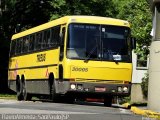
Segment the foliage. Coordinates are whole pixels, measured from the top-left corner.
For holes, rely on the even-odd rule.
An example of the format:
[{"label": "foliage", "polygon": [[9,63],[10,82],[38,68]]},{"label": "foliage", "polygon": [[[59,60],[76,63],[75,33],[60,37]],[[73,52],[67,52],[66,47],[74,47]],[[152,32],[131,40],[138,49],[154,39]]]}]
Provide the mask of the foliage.
[{"label": "foliage", "polygon": [[130,95],[129,97],[120,97],[118,98],[119,104],[122,104],[129,103],[131,99]]},{"label": "foliage", "polygon": [[19,30],[18,32],[28,28],[36,26],[48,21],[50,17],[49,13],[51,8],[50,7],[49,0],[44,0],[46,1],[40,0],[17,0],[17,1],[12,11],[12,18],[11,22],[14,23],[16,23],[14,27],[16,28],[18,24],[19,26]]},{"label": "foliage", "polygon": [[0,94],[0,99],[16,99],[16,94]]},{"label": "foliage", "polygon": [[[100,0],[57,0],[59,1],[55,0],[51,0],[53,1],[50,1],[50,3],[53,9],[52,8],[51,16],[51,20],[62,16],[69,15],[89,15],[104,16],[108,16],[113,17],[114,15],[115,10],[113,5],[112,1]],[[99,7],[100,6],[102,7]]]},{"label": "foliage", "polygon": [[145,99],[146,98],[147,100],[148,96],[148,83],[149,77],[148,73],[146,74],[145,75],[142,79],[142,84],[141,82],[142,91]]},{"label": "foliage", "polygon": [[117,18],[125,19],[129,21],[131,24],[132,32],[132,36],[136,38],[137,42],[137,46],[136,53],[141,56],[141,60],[146,60],[149,53],[149,48],[151,40],[150,31],[151,33],[152,19],[151,12],[148,4],[146,0],[120,0],[122,1],[117,0],[113,0],[115,4],[119,4],[118,8],[117,6],[117,11],[119,11],[118,15],[117,13]]},{"label": "foliage", "polygon": [[7,78],[8,62],[8,53],[10,52],[8,52],[10,40],[9,40],[11,35],[10,34],[11,29],[10,20],[9,22],[11,10],[13,7],[15,3],[15,0],[0,0],[0,52],[1,50],[0,59],[1,57],[0,62],[0,79],[1,77],[0,86],[0,93],[3,89],[4,91],[7,90],[2,88],[7,88],[7,83],[6,78]]},{"label": "foliage", "polygon": [[33,1],[27,0],[0,0],[0,51],[4,51],[0,54],[0,76],[1,80],[0,85],[0,92],[4,91],[5,92],[6,92],[7,86],[7,79],[8,61],[10,40],[12,35],[16,32],[18,32],[16,29],[19,24],[19,31],[21,31],[27,28],[33,27],[37,25],[41,24],[48,21],[50,17],[50,14],[48,14],[49,9],[50,9],[49,5],[48,0],[45,1],[45,2],[42,0],[31,0]]}]

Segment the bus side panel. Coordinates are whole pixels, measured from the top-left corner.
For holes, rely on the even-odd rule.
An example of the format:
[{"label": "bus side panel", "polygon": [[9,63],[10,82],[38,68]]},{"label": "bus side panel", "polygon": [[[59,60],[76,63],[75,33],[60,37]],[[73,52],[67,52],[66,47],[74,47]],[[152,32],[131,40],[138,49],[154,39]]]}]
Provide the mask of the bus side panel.
[{"label": "bus side panel", "polygon": [[8,80],[8,88],[14,91],[15,93],[16,91],[16,81],[14,80]]},{"label": "bus side panel", "polygon": [[49,74],[52,73],[54,74],[55,79],[58,78],[58,71],[59,53],[59,49],[53,49],[55,50],[50,50],[42,52],[26,55],[21,56],[12,58],[10,63],[9,76],[9,88],[10,88],[15,91],[16,91],[16,76],[19,75],[21,79],[21,76],[24,75],[25,79],[25,83],[27,90],[28,93],[49,94],[49,81],[48,83]]}]

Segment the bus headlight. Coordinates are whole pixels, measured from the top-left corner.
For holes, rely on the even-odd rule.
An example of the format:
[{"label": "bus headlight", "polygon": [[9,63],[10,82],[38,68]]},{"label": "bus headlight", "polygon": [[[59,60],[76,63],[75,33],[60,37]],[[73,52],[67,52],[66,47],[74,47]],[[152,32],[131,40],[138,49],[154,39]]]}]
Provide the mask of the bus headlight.
[{"label": "bus headlight", "polygon": [[127,93],[128,91],[128,87],[123,87],[123,92]]},{"label": "bus headlight", "polygon": [[76,90],[76,85],[75,84],[71,84],[70,87],[72,90]]}]

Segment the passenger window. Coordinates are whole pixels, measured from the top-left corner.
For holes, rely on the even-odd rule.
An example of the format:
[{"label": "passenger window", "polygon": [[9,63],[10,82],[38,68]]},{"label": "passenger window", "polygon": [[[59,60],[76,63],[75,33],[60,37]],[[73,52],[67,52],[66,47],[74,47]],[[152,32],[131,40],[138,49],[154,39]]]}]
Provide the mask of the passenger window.
[{"label": "passenger window", "polygon": [[42,32],[38,32],[37,34],[36,32],[36,50],[40,50],[42,46],[43,43],[42,38]]},{"label": "passenger window", "polygon": [[45,30],[43,33],[43,48],[48,48],[49,47],[50,35],[50,30]]},{"label": "passenger window", "polygon": [[16,54],[20,54],[22,51],[23,39],[21,37],[20,39],[17,39],[16,43],[17,41],[16,50]]},{"label": "passenger window", "polygon": [[14,56],[15,54],[16,42],[16,40],[12,40],[11,42],[11,46],[10,50],[11,48],[10,52],[10,56]]},{"label": "passenger window", "polygon": [[29,36],[27,36],[23,38],[23,46],[22,51],[23,53],[27,53],[29,49],[29,46],[30,40]]},{"label": "passenger window", "polygon": [[29,49],[29,51],[33,51],[35,48],[35,34],[33,34],[31,35],[30,36]]},{"label": "passenger window", "polygon": [[52,33],[50,43],[50,47],[57,47],[58,46],[58,42],[60,38],[59,33],[60,35],[60,26],[57,26],[52,28]]}]

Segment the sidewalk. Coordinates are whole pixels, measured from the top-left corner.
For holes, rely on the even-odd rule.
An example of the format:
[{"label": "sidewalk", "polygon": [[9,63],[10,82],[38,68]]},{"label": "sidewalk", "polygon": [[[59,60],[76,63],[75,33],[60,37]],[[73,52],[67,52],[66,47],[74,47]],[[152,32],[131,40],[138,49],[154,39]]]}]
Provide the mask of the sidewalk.
[{"label": "sidewalk", "polygon": [[6,99],[0,98],[0,104],[6,103],[10,104],[11,103],[15,103],[19,101],[12,99]]}]

